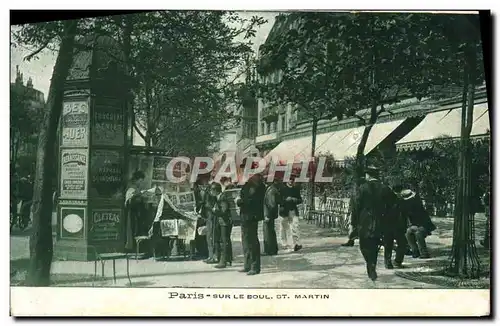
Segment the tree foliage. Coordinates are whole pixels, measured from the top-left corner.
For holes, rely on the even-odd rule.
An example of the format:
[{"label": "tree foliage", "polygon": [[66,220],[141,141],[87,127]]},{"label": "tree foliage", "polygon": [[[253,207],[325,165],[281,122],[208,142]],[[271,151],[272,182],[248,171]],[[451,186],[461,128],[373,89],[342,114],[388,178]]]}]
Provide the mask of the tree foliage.
[{"label": "tree foliage", "polygon": [[[290,21],[289,27],[267,42],[262,49],[263,58],[259,70],[264,76],[279,71],[280,78],[276,82],[262,84],[260,95],[272,104],[290,103],[299,106],[311,120],[326,117],[343,118],[357,116],[365,129],[359,143],[357,156],[359,168],[362,168],[364,149],[371,127],[388,105],[409,97],[421,98],[429,96],[436,88],[462,84],[462,73],[459,67],[465,64],[466,57],[464,53],[466,49],[478,54],[477,68],[474,83],[479,84],[484,81],[478,18],[476,16],[403,13],[313,13],[307,12],[290,14],[285,19]],[[368,116],[357,113],[369,108]]]},{"label": "tree foliage", "polygon": [[28,92],[30,90],[22,86],[11,85],[10,90],[10,161],[12,169],[12,173],[17,172],[24,175],[35,172],[24,169],[21,171],[18,170],[18,163],[24,163],[17,160],[22,156],[26,159],[26,156],[34,153],[20,152],[20,151],[30,145],[36,145],[37,136],[36,135],[39,130],[42,117],[41,110],[34,109],[30,107],[30,101],[31,99]]},{"label": "tree foliage", "polygon": [[182,154],[186,155],[203,153],[211,143],[217,141],[232,116],[228,106],[239,103],[238,91],[241,86],[237,79],[244,72],[245,60],[252,54],[251,39],[255,34],[255,28],[266,21],[256,15],[250,19],[245,19],[232,12],[212,11],[162,11],[110,17],[102,17],[95,20],[99,33],[112,36],[120,42],[126,55],[129,71],[135,82],[132,90],[136,129],[148,146],[162,147],[172,155]]},{"label": "tree foliage", "polygon": [[51,218],[52,210],[53,178],[56,172],[53,161],[57,154],[55,145],[58,124],[62,109],[64,85],[73,59],[75,41],[78,31],[79,21],[70,21],[25,25],[14,34],[14,39],[23,44],[29,44],[37,49],[26,58],[30,59],[49,46],[58,47],[58,54],[54,68],[46,106],[45,106],[43,122],[40,127],[38,142],[36,171],[32,209],[33,213],[33,230],[30,239],[30,264],[27,275],[26,284],[30,286],[50,286],[50,270],[53,253]]}]

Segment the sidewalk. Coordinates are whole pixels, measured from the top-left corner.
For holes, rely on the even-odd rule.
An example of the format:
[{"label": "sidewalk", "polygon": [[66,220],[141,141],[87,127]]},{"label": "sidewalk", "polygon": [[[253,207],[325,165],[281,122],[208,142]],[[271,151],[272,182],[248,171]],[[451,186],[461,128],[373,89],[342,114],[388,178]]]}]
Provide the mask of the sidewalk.
[{"label": "sidewalk", "polygon": [[[383,250],[379,253],[378,269],[379,279],[375,284],[366,277],[365,265],[357,243],[354,247],[340,247],[346,240],[345,236],[336,236],[329,230],[320,228],[301,220],[301,237],[304,248],[296,253],[285,253],[280,251],[278,256],[270,257],[262,256],[262,271],[260,275],[250,276],[237,272],[242,266],[243,261],[239,227],[234,227],[232,236],[235,261],[232,266],[220,271],[200,261],[178,261],[156,262],[152,260],[130,260],[130,274],[133,287],[209,287],[244,288],[248,287],[257,288],[435,288],[439,286],[409,280],[396,276],[393,270],[385,270],[383,263]],[[117,275],[117,283],[113,284],[112,273],[112,261],[107,261],[105,267],[105,278],[93,283],[94,262],[54,261],[52,267],[54,286],[107,286],[129,287],[126,275],[126,260],[116,260]],[[405,264],[408,270],[419,268],[433,260],[443,259],[438,257],[426,261],[405,257]],[[433,248],[445,246],[449,240],[434,236],[429,237],[429,246]],[[262,228],[259,226],[259,237],[262,246]],[[100,277],[101,268],[98,264],[98,276]],[[446,229],[442,233],[450,234]]]}]

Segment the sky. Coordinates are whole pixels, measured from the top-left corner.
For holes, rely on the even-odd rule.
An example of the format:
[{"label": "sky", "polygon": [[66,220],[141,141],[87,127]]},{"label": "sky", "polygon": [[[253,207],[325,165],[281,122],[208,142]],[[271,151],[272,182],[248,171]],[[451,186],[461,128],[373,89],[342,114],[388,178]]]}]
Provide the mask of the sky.
[{"label": "sky", "polygon": [[[33,60],[29,62],[23,60],[24,57],[32,52],[32,49],[25,47],[17,47],[15,48],[11,46],[11,66],[10,68],[11,82],[14,82],[16,77],[16,65],[19,65],[19,69],[23,76],[25,84],[29,77],[31,77],[33,81],[33,86],[44,93],[46,100],[48,95],[48,91],[50,86],[50,81],[57,53],[46,50],[41,52],[38,60]],[[247,18],[249,18],[254,15],[259,15],[268,21],[267,23],[260,26],[257,30],[256,36],[253,41],[254,43],[254,50],[256,51],[260,45],[265,41],[270,30],[274,22],[274,18],[277,13],[273,12],[240,12],[240,16]]]}]

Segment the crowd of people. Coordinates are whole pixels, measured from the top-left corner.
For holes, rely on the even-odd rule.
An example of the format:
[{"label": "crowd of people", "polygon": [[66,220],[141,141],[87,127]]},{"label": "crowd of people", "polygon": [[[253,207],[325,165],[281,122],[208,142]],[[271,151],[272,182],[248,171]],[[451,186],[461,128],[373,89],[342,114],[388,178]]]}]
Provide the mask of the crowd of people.
[{"label": "crowd of people", "polygon": [[[351,198],[350,204],[351,212],[351,231],[347,242],[343,246],[352,247],[356,238],[359,238],[359,246],[366,263],[367,273],[370,279],[377,280],[376,266],[379,248],[384,245],[384,263],[386,268],[390,269],[403,267],[402,263],[406,254],[410,254],[415,258],[426,259],[430,257],[426,243],[426,239],[436,228],[424,206],[422,200],[416,192],[401,185],[388,186],[380,180],[379,171],[375,166],[367,166],[365,176],[358,190]],[[392,256],[394,241],[396,245],[396,253],[393,265]]]},{"label": "crowd of people", "polygon": [[[244,267],[239,271],[251,275],[259,274],[261,270],[261,247],[258,235],[258,223],[263,221],[264,244],[264,255],[278,255],[278,241],[275,226],[275,220],[279,218],[281,243],[284,250],[298,251],[303,248],[299,240],[299,215],[297,205],[302,203],[299,186],[294,182],[296,175],[292,175],[289,182],[283,184],[281,178],[277,177],[268,187],[265,183],[266,177],[261,174],[253,174],[244,184],[239,191],[239,196],[234,200],[234,204],[239,208],[239,220],[241,227],[241,236],[244,258]],[[231,210],[233,198],[225,191],[234,187],[231,179],[226,177],[221,178],[220,183],[211,180],[209,175],[199,177],[194,187],[196,202],[196,209],[201,217],[198,222],[197,228],[204,228],[205,232],[198,232],[195,239],[197,254],[202,256],[206,255],[205,264],[215,264],[215,268],[224,268],[231,265],[233,256],[231,241],[231,235],[233,224],[233,215],[235,210]],[[291,235],[292,244],[287,243]],[[245,167],[245,159],[240,166]],[[255,162],[251,169],[256,168]]]},{"label": "crowd of people", "polygon": [[[296,252],[301,250],[298,207],[302,202],[300,187],[295,181],[297,174],[292,173],[289,180],[283,180],[282,176],[277,174],[272,182],[266,184],[267,176],[257,172],[249,177],[238,190],[228,176],[221,178],[220,183],[213,180],[210,174],[200,175],[195,183],[193,188],[196,205],[195,209],[199,216],[196,222],[195,236],[189,245],[193,259],[201,259],[219,269],[233,265],[233,251],[231,237],[236,218],[240,224],[244,263],[243,268],[239,271],[251,276],[261,273],[261,255],[277,255],[281,244],[282,250]],[[384,264],[387,269],[402,268],[404,257],[409,254],[414,258],[426,259],[431,257],[425,240],[436,228],[418,193],[407,186],[396,184],[390,186],[381,181],[379,169],[374,166],[368,166],[365,170],[365,174],[350,198],[351,231],[347,242],[341,245],[347,247],[353,247],[355,239],[359,239],[359,247],[366,264],[367,275],[374,282],[377,278],[376,266],[380,248],[384,246]],[[131,185],[126,194],[127,211],[126,230],[126,249],[132,250],[134,246],[133,235],[146,233],[151,223],[133,223],[133,216],[144,216],[148,214],[143,205],[134,205],[135,201],[142,201],[141,183],[146,176],[138,170],[133,176]],[[484,240],[480,244],[489,248],[489,192],[482,198],[486,208],[488,221]],[[258,231],[259,221],[263,224],[263,252],[262,254]],[[392,258],[394,244],[396,244],[394,262]],[[279,224],[279,235],[276,231],[275,224]],[[251,167],[254,171],[257,167],[254,162]],[[245,168],[246,160],[239,167]],[[235,199],[234,192],[239,193]]]}]

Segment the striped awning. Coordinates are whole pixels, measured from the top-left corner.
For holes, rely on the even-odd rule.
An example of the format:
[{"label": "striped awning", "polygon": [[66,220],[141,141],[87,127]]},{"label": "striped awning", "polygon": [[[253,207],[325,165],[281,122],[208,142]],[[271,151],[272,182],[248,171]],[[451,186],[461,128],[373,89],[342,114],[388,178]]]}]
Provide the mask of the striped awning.
[{"label": "striped awning", "polygon": [[[336,131],[317,135],[316,140],[316,156],[321,156],[332,155],[335,160],[341,162],[347,158],[356,156],[357,149],[363,133],[365,126]],[[266,160],[270,161],[273,157],[281,161],[286,162],[311,161],[312,136],[308,136],[295,139],[286,140],[282,142],[270,152],[266,156]],[[375,124],[371,130],[363,153],[368,154],[393,132],[405,119]]]},{"label": "striped awning", "polygon": [[[396,143],[397,149],[401,151],[408,150],[418,150],[431,148],[436,140],[453,139],[459,139],[461,131],[461,122],[462,108],[456,108],[451,110],[447,110],[430,113],[410,132],[404,137]],[[473,124],[471,132],[471,139],[479,139],[489,137],[490,124],[489,117],[488,107],[487,103],[474,105],[473,120]]]}]

